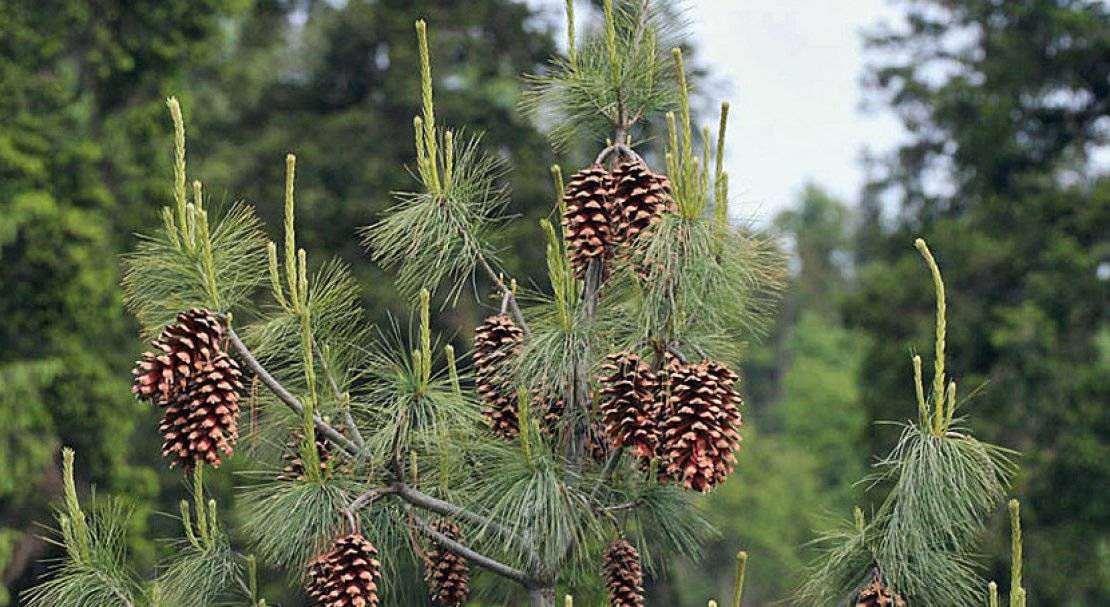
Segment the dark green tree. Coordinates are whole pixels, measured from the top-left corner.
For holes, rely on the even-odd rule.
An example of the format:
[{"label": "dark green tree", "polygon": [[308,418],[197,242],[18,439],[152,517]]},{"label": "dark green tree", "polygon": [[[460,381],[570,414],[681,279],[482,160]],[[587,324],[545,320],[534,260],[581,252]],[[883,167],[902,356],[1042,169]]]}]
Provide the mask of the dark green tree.
[{"label": "dark green tree", "polygon": [[[0,1],[0,220],[0,311],[5,319],[0,335],[0,415],[10,421],[0,431],[0,458],[7,473],[0,489],[0,566],[6,587],[16,590],[30,582],[29,567],[46,549],[35,526],[45,522],[48,500],[60,494],[55,462],[60,444],[74,445],[86,455],[82,476],[118,493],[145,501],[158,491],[154,470],[140,464],[149,457],[132,451],[130,437],[137,420],[146,418],[126,395],[127,345],[133,341],[133,325],[126,317],[118,287],[117,259],[135,229],[156,217],[149,200],[165,197],[164,180],[150,178],[166,166],[166,155],[151,143],[165,129],[160,97],[181,82],[182,66],[210,59],[221,35],[220,20],[231,13],[234,2],[60,2],[47,5],[19,0]],[[151,544],[136,543],[138,562],[149,564],[154,556]],[[134,525],[141,529],[146,517],[136,517]]]},{"label": "dark green tree", "polygon": [[[945,268],[954,309],[950,362],[970,388],[983,387],[968,404],[974,408],[977,434],[1024,452],[1017,492],[1025,497],[1027,544],[1035,551],[1027,573],[1032,601],[1043,604],[1083,605],[1108,603],[1105,569],[1110,510],[1101,494],[1110,481],[1110,380],[1107,344],[1110,285],[1106,272],[1110,247],[1110,178],[1093,153],[1106,149],[1110,116],[1110,12],[1105,3],[1079,0],[1002,2],[963,0],[907,2],[903,27],[873,32],[869,40],[875,61],[868,74],[875,94],[895,111],[910,133],[910,141],[881,162],[868,195],[860,246],[860,289],[843,308],[853,324],[871,335],[860,382],[868,411],[874,419],[898,419],[904,411],[892,395],[905,393],[904,370],[886,363],[903,356],[927,334],[929,308],[912,253],[905,245],[916,234],[926,234]],[[1000,572],[1003,541],[995,542],[993,571]]]}]

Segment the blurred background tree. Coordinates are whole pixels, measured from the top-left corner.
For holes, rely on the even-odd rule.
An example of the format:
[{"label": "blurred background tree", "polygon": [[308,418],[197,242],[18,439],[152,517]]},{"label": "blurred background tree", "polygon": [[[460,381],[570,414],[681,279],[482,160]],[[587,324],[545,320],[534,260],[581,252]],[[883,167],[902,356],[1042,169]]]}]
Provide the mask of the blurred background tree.
[{"label": "blurred background tree", "polygon": [[[913,251],[906,246],[916,234],[928,239],[945,269],[955,321],[949,330],[953,370],[964,377],[964,386],[984,388],[972,401],[978,437],[1023,451],[1017,491],[1026,506],[1026,544],[1037,562],[1026,575],[1032,604],[1087,605],[1110,603],[1110,508],[1104,494],[1110,483],[1110,351],[1107,347],[1110,330],[1110,179],[1104,161],[1090,155],[1110,140],[1110,9],[1105,2],[1069,0],[937,1],[906,2],[908,29],[872,31],[868,41],[874,62],[867,75],[877,99],[890,105],[910,133],[909,141],[880,162],[862,209],[863,223],[858,239],[859,286],[843,307],[851,325],[871,336],[863,361],[862,399],[872,419],[903,418],[909,395],[902,370],[888,362],[904,358],[911,344],[928,344],[930,307],[925,284],[910,279],[916,271]],[[870,440],[887,445],[894,433],[877,426]],[[1005,569],[995,560],[995,576]]]},{"label": "blurred background tree", "polygon": [[[88,456],[85,477],[108,491],[130,497],[144,514],[150,511],[159,481],[151,465],[156,446],[152,440],[132,441],[132,429],[146,417],[128,395],[128,368],[136,340],[119,295],[117,258],[134,230],[154,219],[156,206],[150,201],[164,198],[165,164],[161,162],[165,129],[162,96],[184,86],[183,66],[213,60],[223,20],[233,14],[235,2],[61,2],[49,4],[6,0],[0,4],[0,228],[0,311],[5,319],[0,332],[0,462],[5,472],[0,487],[0,563],[6,588],[16,592],[41,571],[31,567],[48,550],[37,525],[49,515],[51,499],[61,494],[55,459],[61,444],[74,446]],[[155,548],[146,542],[130,546],[140,563],[152,564]],[[137,516],[136,525],[145,525],[146,516]],[[0,598],[6,605],[14,593]]]},{"label": "blurred background tree", "polygon": [[[871,31],[868,82],[875,104],[895,111],[911,134],[905,146],[872,160],[873,180],[856,201],[837,201],[813,185],[774,223],[795,254],[793,287],[773,336],[753,348],[746,374],[746,431],[738,472],[707,506],[724,533],[702,564],[675,563],[675,576],[654,583],[652,604],[697,605],[724,593],[736,549],[753,553],[745,604],[762,605],[787,596],[808,553],[804,544],[825,514],[844,516],[861,497],[850,484],[895,436],[875,420],[907,418],[914,402],[905,378],[911,349],[930,344],[932,301],[910,242],[926,236],[945,269],[954,321],[950,333],[951,364],[966,386],[985,385],[973,401],[977,436],[1024,451],[1018,494],[1024,496],[1031,601],[1062,606],[1110,604],[1110,508],[1101,494],[1110,482],[1110,326],[1110,176],[1093,152],[1106,149],[1110,116],[1110,10],[1096,0],[905,0],[896,3],[907,18],[903,29]],[[8,590],[22,589],[39,571],[28,566],[48,548],[35,537],[57,487],[55,456],[62,443],[78,448],[84,480],[135,500],[153,536],[174,536],[174,521],[148,513],[173,510],[177,475],[159,475],[153,438],[154,417],[129,398],[127,370],[139,348],[118,291],[118,256],[170,197],[165,96],[177,94],[188,111],[190,155],[216,205],[242,196],[255,203],[270,226],[279,226],[282,156],[297,151],[301,240],[322,259],[337,253],[353,265],[374,318],[402,309],[358,246],[355,231],[389,205],[389,192],[411,186],[411,117],[416,98],[411,20],[422,15],[437,31],[434,60],[442,113],[454,124],[473,123],[511,161],[512,211],[533,218],[549,213],[553,200],[547,168],[555,160],[539,129],[517,111],[521,74],[532,72],[555,50],[554,28],[524,4],[507,0],[373,1],[253,0],[56,2],[0,0],[0,336],[0,566]],[[542,267],[541,247],[517,233],[504,254],[510,269]],[[992,577],[1002,578],[1005,529],[1001,520],[991,559]],[[154,565],[159,545],[132,545],[145,567]],[[459,307],[456,327],[473,327],[475,310]]]}]

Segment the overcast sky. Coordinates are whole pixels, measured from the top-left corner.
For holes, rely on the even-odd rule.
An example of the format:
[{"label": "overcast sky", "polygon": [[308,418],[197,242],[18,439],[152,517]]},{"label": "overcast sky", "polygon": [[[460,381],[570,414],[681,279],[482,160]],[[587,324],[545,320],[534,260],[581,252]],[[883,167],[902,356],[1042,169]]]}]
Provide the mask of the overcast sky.
[{"label": "overcast sky", "polygon": [[[900,138],[900,127],[890,114],[869,115],[862,112],[859,82],[863,65],[860,31],[896,14],[884,0],[852,0],[844,3],[825,0],[694,0],[689,2],[692,31],[699,61],[711,69],[714,96],[724,96],[732,102],[726,159],[735,200],[742,203],[741,216],[757,220],[769,221],[776,212],[791,205],[806,182],[811,180],[849,201],[854,201],[863,175],[859,161],[862,149],[887,150]],[[529,0],[557,17],[562,12],[563,0]]]}]

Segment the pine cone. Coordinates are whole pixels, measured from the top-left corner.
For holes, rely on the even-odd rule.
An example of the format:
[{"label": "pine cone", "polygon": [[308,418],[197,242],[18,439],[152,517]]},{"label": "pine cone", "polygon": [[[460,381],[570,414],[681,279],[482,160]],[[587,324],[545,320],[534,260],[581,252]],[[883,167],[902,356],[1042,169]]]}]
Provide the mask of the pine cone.
[{"label": "pine cone", "polygon": [[[302,446],[305,441],[304,432],[298,428],[290,432],[290,438],[286,443],[283,457],[285,464],[277,478],[282,481],[305,480],[305,468],[301,450]],[[326,477],[330,471],[329,464],[333,458],[332,443],[326,436],[316,432],[315,441],[321,475]],[[336,426],[337,431],[343,432],[342,426]]]},{"label": "pine cone", "polygon": [[541,419],[540,430],[548,436],[556,436],[559,430],[559,426],[562,420],[566,405],[565,401],[561,398],[553,396],[547,396],[541,393],[534,396],[532,402],[532,411],[541,415]]},{"label": "pine cone", "polygon": [[358,532],[337,538],[331,550],[316,557],[309,562],[306,573],[306,589],[314,607],[377,607],[379,603],[377,583],[380,575],[380,563],[377,559],[378,550]]},{"label": "pine cone", "polygon": [[601,401],[599,406],[606,432],[614,447],[627,447],[638,457],[646,459],[654,458],[659,439],[657,419],[659,409],[657,405],[658,378],[636,353],[622,352],[608,356],[603,369],[607,374],[600,378],[602,389]]},{"label": "pine cone", "polygon": [[620,164],[612,173],[613,192],[612,201],[617,213],[616,227],[613,231],[613,243],[630,244],[638,235],[660,219],[665,212],[675,212],[675,206],[670,190],[670,182],[666,176],[654,174],[641,160],[633,160]]},{"label": "pine cone", "polygon": [[742,419],[738,407],[743,402],[733,386],[738,377],[734,373],[719,363],[707,360],[697,364],[678,364],[669,370],[670,395],[668,405],[669,413],[663,424],[663,436],[660,452],[667,463],[666,474],[683,483],[686,488],[707,492],[724,480],[731,471],[736,460],[734,453],[741,439],[738,430]]},{"label": "pine cone", "polygon": [[519,424],[516,393],[507,377],[507,361],[520,352],[520,344],[523,340],[523,332],[507,314],[499,314],[488,318],[475,329],[474,358],[476,368],[478,392],[484,403],[484,411],[494,433],[503,438],[510,438],[519,432]]},{"label": "pine cone", "polygon": [[861,590],[857,598],[856,607],[906,607],[907,603],[903,598],[883,583],[881,578],[877,573],[871,582]]},{"label": "pine cone", "polygon": [[232,445],[238,438],[239,399],[243,389],[239,365],[229,356],[222,353],[198,370],[185,387],[165,409],[164,417],[159,429],[164,439],[162,455],[171,459],[170,468],[182,463],[185,470],[191,470],[197,461],[204,461],[217,468],[221,463],[221,453],[229,457],[232,453]]},{"label": "pine cone", "polygon": [[[469,586],[470,576],[468,566],[464,558],[433,542],[425,557],[425,579],[429,587],[433,600],[442,607],[458,607],[466,601],[470,590]],[[459,530],[457,526],[445,520],[438,520],[432,524],[435,529],[449,538],[458,540]]]},{"label": "pine cone", "polygon": [[146,400],[162,405],[169,403],[187,384],[189,379],[207,363],[220,354],[219,340],[223,334],[223,325],[214,313],[200,308],[177,314],[176,322],[165,327],[158,338],[150,343],[154,349],[143,354],[143,358],[137,362],[132,372],[135,377],[132,389],[139,399]]},{"label": "pine cone", "polygon": [[643,596],[643,579],[639,553],[631,544],[622,538],[618,538],[610,544],[603,556],[603,571],[609,596],[609,603],[611,607],[643,607],[645,603]]},{"label": "pine cone", "polygon": [[[562,224],[568,245],[571,266],[579,279],[585,278],[590,260],[595,259],[604,264],[605,260],[612,255],[612,234],[617,217],[611,201],[612,178],[605,168],[597,163],[581,170],[573,175],[567,185],[564,194],[566,209]],[[603,265],[603,280],[606,273]]]}]

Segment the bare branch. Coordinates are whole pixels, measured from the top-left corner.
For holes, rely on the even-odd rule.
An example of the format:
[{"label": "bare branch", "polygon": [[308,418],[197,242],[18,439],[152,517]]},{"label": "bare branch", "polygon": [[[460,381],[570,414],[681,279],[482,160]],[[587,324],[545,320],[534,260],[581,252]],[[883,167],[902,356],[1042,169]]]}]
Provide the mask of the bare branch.
[{"label": "bare branch", "polygon": [[478,566],[519,583],[527,589],[541,588],[550,585],[533,578],[524,572],[473,550],[457,541],[439,532],[417,516],[413,515],[413,519],[421,532],[437,543]]},{"label": "bare branch", "polygon": [[336,398],[343,404],[341,411],[344,417],[344,420],[349,428],[355,443],[360,449],[364,444],[364,440],[353,418],[350,408],[350,399],[349,395],[341,390],[334,375],[323,351],[314,335],[313,338],[313,349],[317,354],[324,374],[327,378]]},{"label": "bare branch", "polygon": [[511,289],[503,280],[486,259],[479,249],[477,251],[477,260],[490,279],[507,300],[508,307],[517,323],[525,335],[529,334],[529,329],[522,312]]},{"label": "bare branch", "polygon": [[488,519],[461,506],[442,500],[402,483],[396,483],[392,486],[393,492],[407,502],[423,509],[431,511],[446,517],[463,520],[483,528],[488,528],[500,534],[511,536],[511,532],[500,525]]},{"label": "bare branch", "polygon": [[[303,404],[292,394],[287,390],[265,369],[253,354],[246,346],[232,327],[227,325],[227,335],[232,345],[249,369],[256,374],[271,392],[288,407],[297,414],[303,416],[305,410]],[[359,454],[359,448],[318,415],[314,415],[314,423],[318,431],[351,455]]]}]

